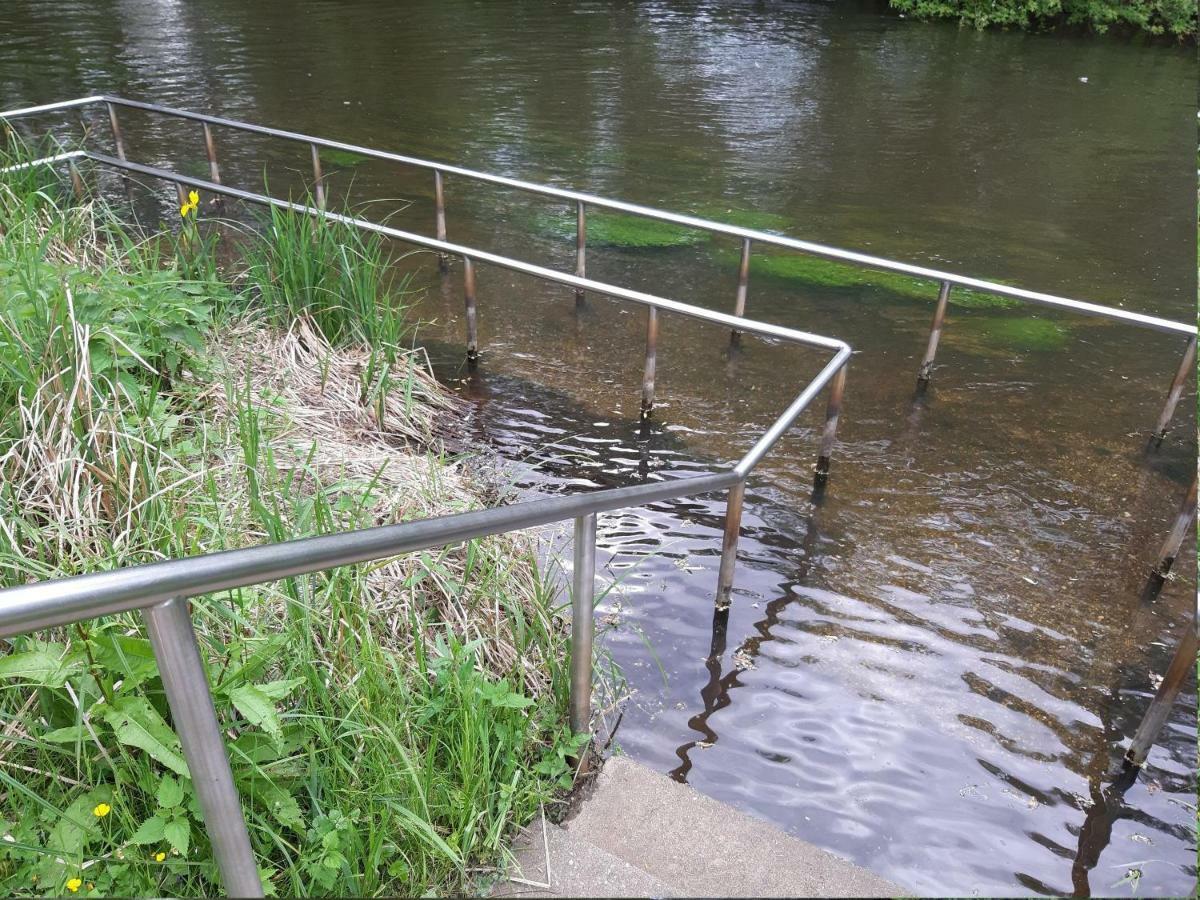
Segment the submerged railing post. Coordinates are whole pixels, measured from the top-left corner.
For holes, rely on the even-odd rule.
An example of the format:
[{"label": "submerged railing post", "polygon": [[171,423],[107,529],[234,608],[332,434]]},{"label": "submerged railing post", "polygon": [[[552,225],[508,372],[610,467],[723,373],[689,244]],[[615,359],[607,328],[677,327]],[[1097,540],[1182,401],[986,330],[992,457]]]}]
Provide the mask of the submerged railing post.
[{"label": "submerged railing post", "polygon": [[211,128],[208,122],[202,123],[207,158],[209,163],[210,175],[212,181],[217,184],[221,183],[220,171],[216,153],[214,140]]},{"label": "submerged railing post", "polygon": [[739,538],[744,499],[745,481],[740,481],[729,488],[718,579],[716,606],[723,608],[729,605],[736,563],[736,555]]},{"label": "submerged railing post", "polygon": [[464,295],[466,315],[467,341],[467,360],[469,365],[474,366],[478,358],[477,320],[476,307],[476,290],[474,266],[470,258],[464,256]]},{"label": "submerged railing post", "polygon": [[642,420],[648,419],[653,409],[655,393],[656,363],[658,332],[658,324],[657,309],[651,305],[647,310],[647,324],[646,347],[640,415]]},{"label": "submerged railing post", "polygon": [[115,106],[111,103],[106,103],[111,130],[114,140],[117,156],[122,161],[126,161],[126,153],[123,141],[123,136],[119,124]]},{"label": "submerged railing post", "polygon": [[232,897],[262,897],[263,892],[240,803],[233,780],[225,744],[212,701],[206,673],[185,599],[176,597],[142,611],[173,719],[201,808],[225,892]]},{"label": "submerged railing post", "polygon": [[[577,201],[577,229],[576,266],[575,271],[576,277],[586,278],[586,220],[585,205],[583,201]],[[575,291],[575,299],[577,309],[583,306],[585,298],[585,292],[578,287]]]},{"label": "submerged railing post", "polygon": [[326,206],[326,196],[324,184],[319,149],[315,143],[310,144],[314,182],[314,194],[318,209],[325,210]]},{"label": "submerged railing post", "polygon": [[[748,237],[743,242],[739,267],[739,272],[735,303],[734,315],[740,318],[744,317],[747,299],[749,271],[751,254],[751,241]],[[735,329],[731,333],[731,342],[736,343],[741,339],[741,332]]]},{"label": "submerged railing post", "polygon": [[1188,675],[1195,670],[1197,650],[1200,646],[1200,636],[1197,632],[1200,622],[1193,620],[1187,627],[1179,642],[1169,667],[1125,754],[1126,762],[1139,767],[1144,764],[1153,745],[1169,715],[1174,701]]},{"label": "submerged railing post", "polygon": [[1197,513],[1197,481],[1194,477],[1187,495],[1173,525],[1161,549],[1153,572],[1163,579],[1167,577],[1178,555],[1185,538],[1189,533]]},{"label": "submerged railing post", "polygon": [[944,323],[951,287],[949,282],[943,281],[940,287],[938,299],[934,317],[930,332],[926,350],[918,375],[918,388],[923,388],[927,386],[930,380]]},{"label": "submerged railing post", "polygon": [[[443,177],[440,170],[434,169],[435,216],[435,232],[437,240],[446,241],[447,230],[446,224]],[[449,256],[443,252],[437,252],[439,271],[444,274],[449,271]]]},{"label": "submerged railing post", "polygon": [[830,383],[825,420],[814,479],[816,486],[822,486],[828,479],[832,451],[836,441],[837,430],[843,399],[848,362],[841,366]]},{"label": "submerged railing post", "polygon": [[591,726],[591,682],[594,628],[594,591],[597,518],[595,513],[589,513],[575,518],[572,611],[572,639],[571,643],[569,716],[571,732],[575,734],[588,734]]},{"label": "submerged railing post", "polygon": [[1192,337],[1189,341],[1179,368],[1171,384],[1163,410],[1160,416],[1151,440],[1152,445],[1157,448],[1163,441],[1173,418],[1185,384],[1189,376],[1193,373],[1196,359],[1197,345],[1197,337]]}]

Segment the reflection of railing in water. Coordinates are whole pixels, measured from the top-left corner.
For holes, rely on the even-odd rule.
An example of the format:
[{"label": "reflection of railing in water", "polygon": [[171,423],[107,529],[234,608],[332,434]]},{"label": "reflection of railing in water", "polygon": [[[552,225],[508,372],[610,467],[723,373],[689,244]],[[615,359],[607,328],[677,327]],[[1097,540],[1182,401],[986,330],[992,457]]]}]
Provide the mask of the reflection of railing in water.
[{"label": "reflection of railing in water", "polygon": [[[85,192],[77,158],[173,182],[181,194],[186,186],[345,224],[436,251],[444,273],[450,256],[463,258],[468,363],[477,362],[475,262],[483,262],[574,288],[577,304],[587,291],[647,307],[647,341],[642,384],[642,416],[653,410],[659,309],[725,327],[736,341],[742,333],[835,351],[833,357],[746,454],[730,469],[707,475],[516,504],[512,506],[200,556],[27,585],[0,592],[0,638],[138,608],[143,614],[226,889],[236,895],[259,896],[261,887],[186,603],[188,598],[574,518],[575,522],[570,722],[577,733],[589,730],[596,524],[596,513],[721,490],[729,490],[717,591],[718,617],[726,606],[732,583],[746,477],[828,384],[830,389],[816,470],[818,490],[824,485],[835,440],[850,347],[839,340],[744,318],[753,242],[940,283],[937,308],[917,384],[924,387],[931,375],[950,293],[955,286],[1190,337],[1151,439],[1156,445],[1164,437],[1195,359],[1196,326],[1026,290],[770,234],[325,139],[113,97],[97,96],[2,113],[0,120],[103,103],[107,109],[117,156],[77,149],[28,164],[67,162],[75,192]],[[742,239],[734,315],[720,313],[586,278],[586,210],[589,205]],[[449,174],[576,203],[576,274],[568,274],[447,241],[443,182]],[[320,148],[335,149],[434,171],[435,239],[327,211]],[[223,185],[212,132],[214,125],[308,144],[312,155],[315,208]],[[209,166],[208,181],[128,161],[116,109],[118,105],[201,122]],[[1188,642],[1186,638],[1128,753],[1132,762],[1142,762],[1184,678],[1172,678]],[[1165,577],[1195,514],[1195,485],[1160,555],[1159,573]]]}]

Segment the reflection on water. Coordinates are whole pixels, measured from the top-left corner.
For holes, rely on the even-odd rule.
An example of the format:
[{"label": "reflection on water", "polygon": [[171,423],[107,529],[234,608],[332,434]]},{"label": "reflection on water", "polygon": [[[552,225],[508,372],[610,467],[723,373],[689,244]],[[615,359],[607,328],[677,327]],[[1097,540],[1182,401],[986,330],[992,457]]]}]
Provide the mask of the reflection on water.
[{"label": "reflection on water", "polygon": [[[911,298],[765,268],[751,274],[751,316],[845,339],[855,347],[831,482],[819,506],[809,495],[819,415],[806,416],[750,480],[733,607],[721,615],[712,606],[723,512],[722,497],[694,498],[601,517],[604,646],[623,667],[632,693],[616,739],[632,757],[926,894],[1127,893],[1126,871],[1139,869],[1141,894],[1185,894],[1195,882],[1195,687],[1189,684],[1141,779],[1113,784],[1121,743],[1131,735],[1194,603],[1195,557],[1189,554],[1156,601],[1139,597],[1146,572],[1196,466],[1191,385],[1175,433],[1157,454],[1141,451],[1183,347],[1170,337],[1042,311],[952,308],[931,392],[915,404],[912,390],[935,297]],[[1193,212],[1195,58],[1188,50],[911,25],[864,4],[511,4],[339,2],[7,2],[0,6],[0,98],[6,107],[107,90],[704,214],[759,214],[790,234],[1178,318],[1192,318],[1195,294]],[[552,493],[692,474],[741,455],[825,361],[816,353],[746,339],[742,354],[727,355],[727,333],[663,316],[657,411],[650,430],[636,424],[645,314],[594,297],[577,317],[571,292],[484,267],[479,276],[481,369],[463,388],[475,399],[472,426],[503,453],[520,489]],[[731,309],[736,279],[736,241],[665,250],[591,249],[588,274],[720,310]],[[571,271],[573,243],[539,224],[559,207],[448,178],[450,238]],[[371,215],[430,234],[432,186],[426,173],[330,159],[334,195],[383,198]],[[429,255],[415,256],[425,337],[447,381],[461,380],[461,271],[441,280]],[[305,179],[305,150],[216,132],[225,180],[295,190]],[[206,172],[198,127],[128,113],[125,138],[135,159]]]}]

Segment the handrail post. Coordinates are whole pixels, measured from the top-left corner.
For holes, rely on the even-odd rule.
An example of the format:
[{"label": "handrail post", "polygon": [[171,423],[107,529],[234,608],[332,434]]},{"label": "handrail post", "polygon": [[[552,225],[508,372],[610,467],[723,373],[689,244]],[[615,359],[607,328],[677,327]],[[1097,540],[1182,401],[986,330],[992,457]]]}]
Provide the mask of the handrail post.
[{"label": "handrail post", "polygon": [[86,192],[83,180],[80,172],[73,159],[68,164],[68,168],[74,194],[77,200],[82,202],[85,198]]},{"label": "handrail post", "polygon": [[1143,765],[1157,737],[1170,714],[1173,703],[1188,675],[1195,669],[1197,651],[1200,646],[1200,637],[1197,632],[1200,622],[1194,620],[1186,627],[1168,669],[1151,703],[1137,729],[1124,758],[1128,763],[1139,767]]},{"label": "handrail post", "polygon": [[950,282],[942,281],[940,288],[935,313],[928,340],[926,351],[918,375],[918,389],[924,389],[930,381],[938,347],[943,328],[951,287]]},{"label": "handrail post", "polygon": [[[576,277],[586,278],[586,220],[585,205],[583,201],[577,201],[576,267],[575,271]],[[578,287],[575,291],[575,300],[577,310],[584,305],[585,292]]]},{"label": "handrail post", "polygon": [[203,663],[185,598],[176,597],[142,611],[176,729],[200,805],[223,885],[227,894],[234,897],[262,897],[263,891],[240,803],[234,783],[223,736],[215,712]]},{"label": "handrail post", "polygon": [[729,488],[722,543],[716,600],[716,607],[727,608],[730,603],[730,596],[733,582],[744,500],[745,484],[744,480],[736,483]]},{"label": "handrail post", "polygon": [[466,317],[467,339],[467,360],[469,366],[474,367],[478,358],[477,317],[476,310],[476,288],[474,266],[470,258],[464,255],[464,294]]},{"label": "handrail post", "polygon": [[[435,216],[435,230],[436,238],[440,241],[446,241],[447,230],[446,225],[443,176],[440,170],[434,169]],[[444,274],[449,271],[449,256],[443,252],[437,252],[439,271]]]},{"label": "handrail post", "polygon": [[1197,348],[1197,339],[1193,336],[1189,341],[1179,368],[1171,384],[1164,407],[1157,423],[1154,434],[1151,439],[1152,447],[1157,448],[1162,444],[1174,415],[1184,387],[1188,378],[1192,373],[1195,365]]},{"label": "handrail post", "polygon": [[[747,299],[749,273],[751,254],[751,238],[744,238],[739,266],[739,272],[735,303],[734,315],[740,318],[744,317]],[[731,342],[736,344],[740,341],[741,332],[735,329],[731,333]]]},{"label": "handrail post", "polygon": [[115,106],[111,103],[106,103],[109,119],[111,131],[114,139],[117,156],[121,161],[126,161],[126,154],[121,130],[119,124]]},{"label": "handrail post", "polygon": [[1187,495],[1173,525],[1159,553],[1154,572],[1159,578],[1165,579],[1169,573],[1193,522],[1197,513],[1197,481],[1194,477]]},{"label": "handrail post", "polygon": [[326,196],[323,178],[323,173],[321,165],[319,147],[314,143],[310,144],[314,182],[314,193],[318,209],[325,210],[326,206]]},{"label": "handrail post", "polygon": [[216,153],[214,140],[211,128],[208,122],[202,123],[207,158],[209,163],[210,175],[211,180],[217,184],[221,183],[220,171]]},{"label": "handrail post", "polygon": [[655,390],[658,325],[657,309],[651,305],[647,310],[647,322],[646,347],[640,416],[643,421],[650,417],[654,404]]},{"label": "handrail post", "polygon": [[569,718],[572,734],[589,734],[591,726],[591,680],[593,656],[594,622],[594,593],[597,517],[595,513],[587,513],[576,518],[574,526],[574,549],[572,608],[572,638],[571,642]]},{"label": "handrail post", "polygon": [[848,361],[841,366],[830,383],[824,428],[814,478],[815,487],[823,486],[828,479],[832,451],[836,441],[837,430],[842,406]]}]

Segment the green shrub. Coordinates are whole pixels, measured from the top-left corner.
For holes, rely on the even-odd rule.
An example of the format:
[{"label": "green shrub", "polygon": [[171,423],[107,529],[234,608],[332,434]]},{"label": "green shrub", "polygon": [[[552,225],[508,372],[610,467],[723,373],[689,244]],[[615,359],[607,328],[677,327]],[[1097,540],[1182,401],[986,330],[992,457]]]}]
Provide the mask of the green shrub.
[{"label": "green shrub", "polygon": [[1046,28],[1061,24],[1086,26],[1103,33],[1115,25],[1127,26],[1153,34],[1171,34],[1179,36],[1195,36],[1197,29],[1197,5],[1195,0],[890,0],[891,8],[923,18],[952,18],[977,29],[992,27]]}]

